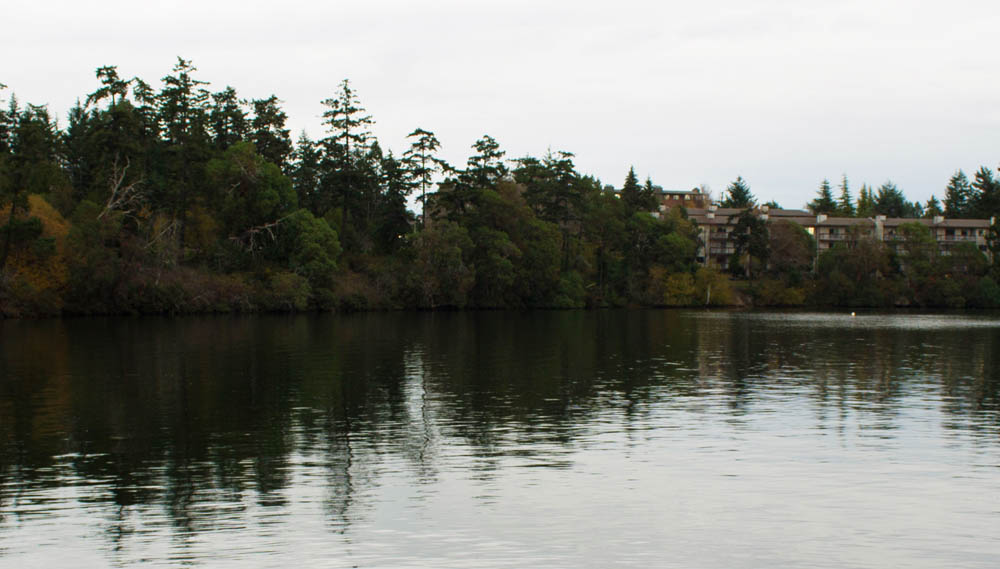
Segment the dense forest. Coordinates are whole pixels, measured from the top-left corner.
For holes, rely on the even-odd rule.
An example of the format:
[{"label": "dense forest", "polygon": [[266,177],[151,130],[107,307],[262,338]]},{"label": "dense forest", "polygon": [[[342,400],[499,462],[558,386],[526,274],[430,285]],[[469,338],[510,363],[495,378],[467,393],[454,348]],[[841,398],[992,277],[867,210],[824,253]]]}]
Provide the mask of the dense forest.
[{"label": "dense forest", "polygon": [[[681,207],[657,217],[656,186],[629,170],[620,191],[578,171],[568,151],[511,159],[488,134],[474,142],[464,167],[442,161],[434,132],[415,127],[402,154],[382,147],[369,130],[373,124],[348,80],[322,105],[326,136],[314,141],[304,133],[293,142],[278,97],[245,100],[231,86],[212,93],[191,62],[180,59],[156,88],[140,78],[123,78],[114,66],[97,69],[95,89],[70,109],[64,129],[44,105],[22,104],[10,93],[0,112],[0,315],[30,315],[320,310],[727,305],[1000,306],[1000,269],[975,247],[942,256],[924,227],[914,224],[899,246],[863,239],[815,257],[815,245],[802,227],[759,223],[749,210],[757,203],[742,177],[729,186],[721,205],[745,208],[731,275],[698,265],[699,230]],[[844,177],[838,200],[826,180],[808,207],[815,213],[852,216],[918,217],[924,215],[989,218],[999,212],[1000,181],[983,167],[971,182],[960,171],[949,181],[943,203],[913,204],[890,182],[875,190],[864,185],[855,201]],[[415,199],[423,213],[418,217],[407,206]],[[998,252],[995,225],[990,248]]]}]

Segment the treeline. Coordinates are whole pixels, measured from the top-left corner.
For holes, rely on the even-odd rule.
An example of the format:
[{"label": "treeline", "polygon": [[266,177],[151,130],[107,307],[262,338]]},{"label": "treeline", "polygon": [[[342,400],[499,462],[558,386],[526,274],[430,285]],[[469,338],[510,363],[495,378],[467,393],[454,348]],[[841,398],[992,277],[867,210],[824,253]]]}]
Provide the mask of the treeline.
[{"label": "treeline", "polygon": [[[730,185],[722,202],[724,206],[744,208],[730,220],[735,226],[730,236],[734,251],[729,260],[729,272],[744,279],[740,286],[755,306],[798,306],[899,307],[1000,308],[1000,227],[995,223],[988,229],[985,239],[988,257],[970,234],[950,243],[947,252],[943,250],[928,226],[915,220],[900,224],[892,235],[879,240],[867,223],[856,224],[830,248],[817,255],[815,239],[805,228],[787,219],[765,222],[755,210],[757,204],[748,184],[740,178]],[[906,201],[902,193],[891,183],[884,184],[874,195],[865,185],[856,208],[850,199],[845,178],[839,204],[830,204],[828,182],[821,184],[818,197],[807,206],[814,212],[847,217],[871,217],[875,215],[917,218],[943,214]],[[951,191],[964,176],[957,172],[949,185],[946,204],[955,217],[991,218],[1000,214],[1000,181],[994,180],[989,169],[983,168],[963,195]]]},{"label": "treeline", "polygon": [[[661,218],[650,213],[657,205],[653,181],[641,182],[630,169],[620,192],[577,170],[568,151],[510,159],[488,134],[474,142],[465,165],[450,165],[439,157],[439,142],[432,131],[414,128],[401,155],[383,147],[371,132],[373,122],[347,80],[322,104],[325,136],[315,141],[303,133],[293,144],[279,98],[243,99],[232,86],[212,93],[190,61],[180,60],[156,87],[139,77],[123,78],[116,67],[98,68],[96,88],[71,109],[64,129],[43,105],[22,105],[12,94],[0,114],[0,311],[3,315],[422,308],[595,307],[633,305],[729,305],[738,300],[727,275],[698,266],[699,230],[680,207]],[[784,285],[786,305],[820,299],[811,270],[801,269]],[[761,237],[742,236],[750,264],[761,262]],[[419,218],[406,207],[412,196],[424,205]],[[974,193],[968,193],[962,207],[980,207]],[[737,265],[734,274],[757,276]]]},{"label": "treeline", "polygon": [[[620,198],[594,178],[578,173],[567,152],[509,160],[494,138],[482,136],[463,168],[449,165],[438,156],[439,143],[432,132],[418,128],[409,135],[410,146],[399,156],[381,146],[369,130],[373,123],[346,79],[332,97],[322,102],[326,136],[316,141],[303,134],[293,145],[278,97],[245,100],[231,87],[211,93],[191,62],[180,59],[157,88],[140,78],[124,78],[114,66],[97,69],[98,86],[71,110],[64,129],[43,105],[21,105],[13,94],[0,117],[0,207],[3,211],[0,304],[3,314],[132,313],[325,309],[570,307],[662,304],[667,281],[706,289],[716,280],[714,302],[728,303],[724,276],[696,269],[697,229],[680,213],[662,220],[646,213],[656,207],[651,180],[642,185],[631,171]],[[419,220],[406,206],[411,194],[426,203],[427,214]]]},{"label": "treeline", "polygon": [[982,166],[975,174],[972,183],[963,171],[959,170],[952,176],[944,190],[944,201],[940,201],[933,194],[924,204],[908,201],[902,191],[891,181],[884,182],[877,190],[866,184],[862,184],[856,201],[852,196],[846,175],[842,177],[837,198],[834,193],[828,178],[822,181],[815,197],[806,207],[814,214],[826,214],[832,216],[865,218],[881,215],[891,218],[914,218],[942,216],[954,219],[966,219],[971,218],[988,219],[1000,213],[1000,182],[989,168]]}]

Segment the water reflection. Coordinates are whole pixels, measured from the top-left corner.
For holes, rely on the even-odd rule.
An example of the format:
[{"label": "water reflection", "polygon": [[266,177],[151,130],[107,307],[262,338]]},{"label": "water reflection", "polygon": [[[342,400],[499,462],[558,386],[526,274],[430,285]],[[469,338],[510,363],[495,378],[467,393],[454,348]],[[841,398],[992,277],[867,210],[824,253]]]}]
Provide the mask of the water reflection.
[{"label": "water reflection", "polygon": [[[563,494],[576,516],[591,509],[578,496],[610,508],[632,487],[661,509],[653,479],[669,472],[677,485],[694,484],[710,465],[732,470],[732,462],[716,462],[728,453],[753,466],[771,460],[752,449],[773,444],[819,463],[900,458],[909,446],[951,433],[969,463],[957,465],[995,490],[1000,428],[1000,319],[995,315],[858,315],[657,311],[599,311],[593,312],[397,314],[337,316],[99,319],[0,323],[0,555],[27,561],[73,559],[82,566],[145,562],[217,564],[280,552],[304,561],[334,557],[349,565],[406,564],[396,543],[418,543],[412,562],[434,558],[442,565],[461,565],[464,558],[441,557],[444,542],[486,555],[492,566],[519,549],[514,565],[573,560],[580,566],[586,537],[562,536],[577,549],[563,554],[520,533],[516,542],[490,542],[465,534],[445,519],[476,528],[486,514],[502,536],[531,515],[560,517],[560,511],[535,511]],[[608,544],[611,562],[631,559],[625,535],[643,532],[625,523],[619,550]],[[83,555],[96,539],[103,543],[103,553]],[[422,526],[449,529],[441,535],[419,533]],[[657,515],[648,513],[635,524],[654,524]],[[825,447],[825,436],[833,436],[839,447]],[[762,478],[759,493],[774,489]],[[692,462],[674,463],[671,452]]]}]

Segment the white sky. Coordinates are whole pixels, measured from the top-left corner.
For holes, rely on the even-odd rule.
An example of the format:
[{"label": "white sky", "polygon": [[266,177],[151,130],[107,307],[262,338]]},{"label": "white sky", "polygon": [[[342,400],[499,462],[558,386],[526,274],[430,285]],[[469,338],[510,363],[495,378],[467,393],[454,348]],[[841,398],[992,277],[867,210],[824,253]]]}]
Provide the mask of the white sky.
[{"label": "white sky", "polygon": [[785,207],[800,207],[811,199],[824,176],[836,186],[845,172],[855,195],[862,181],[876,186],[891,178],[911,200],[939,196],[954,170],[1000,165],[1000,3],[995,0],[828,0],[614,1],[328,1],[88,2],[82,1],[16,1],[4,6],[0,51],[0,79],[21,101],[49,105],[62,119],[75,100],[96,89],[95,67],[116,64],[122,76],[139,76],[156,86],[180,56],[192,60],[213,91],[231,84],[243,98],[263,98],[273,93],[283,100],[294,139],[303,128],[315,139],[323,136],[320,101],[334,94],[340,81],[348,77],[374,120],[379,141],[399,155],[408,146],[404,136],[418,126],[436,132],[447,160],[464,166],[471,144],[485,132],[495,137],[510,157],[544,154],[547,149],[574,151],[578,169],[619,187],[630,165],[663,187],[685,189],[707,183],[717,196],[740,174],[761,201],[776,200]]}]

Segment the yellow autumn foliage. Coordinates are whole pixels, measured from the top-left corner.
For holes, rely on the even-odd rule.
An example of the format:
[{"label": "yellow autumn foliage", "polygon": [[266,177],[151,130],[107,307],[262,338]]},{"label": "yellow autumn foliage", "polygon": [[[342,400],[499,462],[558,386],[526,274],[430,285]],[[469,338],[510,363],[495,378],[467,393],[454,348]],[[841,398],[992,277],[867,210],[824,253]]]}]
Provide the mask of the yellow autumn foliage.
[{"label": "yellow autumn foliage", "polygon": [[[62,306],[62,293],[68,281],[68,273],[64,255],[66,238],[70,228],[69,222],[40,195],[32,195],[28,197],[29,207],[25,217],[37,217],[42,223],[42,238],[54,240],[55,251],[44,252],[35,247],[23,246],[14,248],[10,251],[5,270],[9,288],[22,303],[35,306],[37,310],[44,312],[57,312]],[[9,205],[0,209],[0,219],[6,219],[10,212]]]}]

